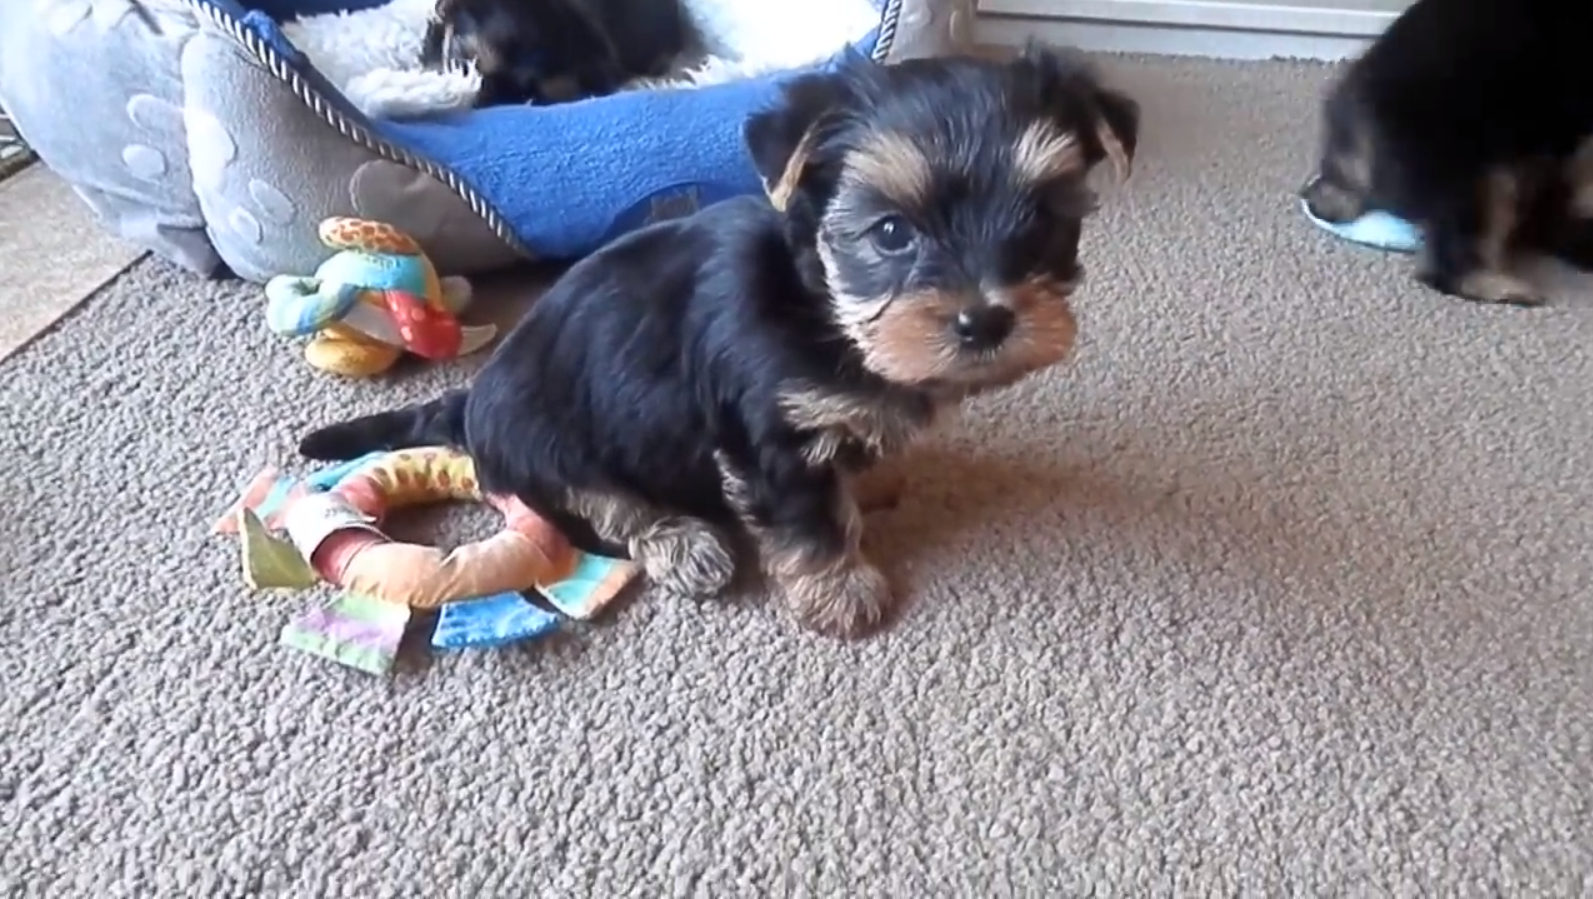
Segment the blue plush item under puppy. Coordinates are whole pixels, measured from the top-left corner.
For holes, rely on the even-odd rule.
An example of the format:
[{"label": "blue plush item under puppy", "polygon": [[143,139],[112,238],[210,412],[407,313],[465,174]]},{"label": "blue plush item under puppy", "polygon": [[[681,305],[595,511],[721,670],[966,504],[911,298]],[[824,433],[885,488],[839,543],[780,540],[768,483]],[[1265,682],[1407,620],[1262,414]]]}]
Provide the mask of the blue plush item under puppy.
[{"label": "blue plush item under puppy", "polygon": [[1381,211],[1372,211],[1349,223],[1331,223],[1316,217],[1305,202],[1301,201],[1301,210],[1311,222],[1336,236],[1354,243],[1378,249],[1402,253],[1413,253],[1419,249],[1421,242],[1420,234],[1414,226],[1405,220]]}]

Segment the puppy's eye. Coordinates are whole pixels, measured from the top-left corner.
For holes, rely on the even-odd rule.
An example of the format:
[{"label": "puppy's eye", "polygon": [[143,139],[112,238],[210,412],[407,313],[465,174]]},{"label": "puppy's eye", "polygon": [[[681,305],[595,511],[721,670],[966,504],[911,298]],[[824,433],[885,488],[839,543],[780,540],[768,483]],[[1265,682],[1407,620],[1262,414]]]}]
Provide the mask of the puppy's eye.
[{"label": "puppy's eye", "polygon": [[903,253],[912,247],[916,238],[910,225],[899,216],[887,216],[873,225],[866,234],[867,239],[881,254],[892,255]]}]

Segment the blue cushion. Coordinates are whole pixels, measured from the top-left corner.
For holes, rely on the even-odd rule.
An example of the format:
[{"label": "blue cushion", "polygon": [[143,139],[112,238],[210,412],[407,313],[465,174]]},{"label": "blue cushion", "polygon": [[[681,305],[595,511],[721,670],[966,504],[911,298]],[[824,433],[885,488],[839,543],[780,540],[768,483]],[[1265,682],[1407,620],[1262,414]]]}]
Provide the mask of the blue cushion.
[{"label": "blue cushion", "polygon": [[742,144],[740,124],[747,114],[773,97],[778,81],[771,77],[695,90],[627,92],[587,102],[544,107],[498,107],[479,110],[442,121],[382,122],[378,128],[392,139],[446,165],[483,196],[511,224],[520,240],[539,254],[552,257],[576,256],[623,230],[650,220],[654,206],[683,193],[698,192],[700,202],[762,190]]}]

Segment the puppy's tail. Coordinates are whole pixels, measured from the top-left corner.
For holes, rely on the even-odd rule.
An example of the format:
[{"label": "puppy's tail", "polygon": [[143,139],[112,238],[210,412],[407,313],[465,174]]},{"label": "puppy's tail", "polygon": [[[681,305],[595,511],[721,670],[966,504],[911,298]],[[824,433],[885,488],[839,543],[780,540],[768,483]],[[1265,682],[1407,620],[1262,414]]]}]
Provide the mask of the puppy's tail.
[{"label": "puppy's tail", "polygon": [[453,390],[430,402],[362,417],[318,429],[305,436],[299,444],[299,454],[314,460],[348,460],[372,452],[436,445],[462,446],[464,436],[463,418],[467,394],[466,390]]}]

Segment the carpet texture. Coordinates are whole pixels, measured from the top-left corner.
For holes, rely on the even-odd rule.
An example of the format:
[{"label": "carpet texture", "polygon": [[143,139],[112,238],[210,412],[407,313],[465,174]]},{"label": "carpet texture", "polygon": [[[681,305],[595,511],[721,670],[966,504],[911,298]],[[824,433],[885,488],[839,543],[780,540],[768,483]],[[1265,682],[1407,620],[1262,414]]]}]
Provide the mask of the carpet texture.
[{"label": "carpet texture", "polygon": [[[1593,450],[1593,322],[1583,296],[1537,311],[1473,308],[1416,289],[1407,262],[1330,239],[1299,216],[1291,194],[1310,163],[1322,67],[1123,59],[1112,67],[1147,108],[1137,180],[1105,206],[1087,241],[1092,280],[1080,305],[1084,341],[1074,366],[977,404],[905,464],[911,489],[900,509],[871,518],[871,543],[909,602],[893,632],[856,646],[806,637],[759,598],[699,607],[640,596],[602,623],[522,648],[415,662],[391,680],[375,679],[278,647],[277,632],[309,599],[253,596],[241,585],[235,547],[206,533],[240,482],[265,462],[293,463],[292,443],[311,424],[428,394],[465,376],[466,365],[351,386],[309,373],[293,345],[267,335],[254,289],[202,283],[161,264],[142,263],[0,368],[3,605],[0,609],[0,894],[55,896],[1171,895],[1581,895],[1593,874]],[[491,526],[475,512],[446,517],[452,537]]]},{"label": "carpet texture", "polygon": [[0,360],[10,355],[142,256],[144,251],[100,229],[91,210],[66,182],[39,163],[8,175],[0,161]]}]

